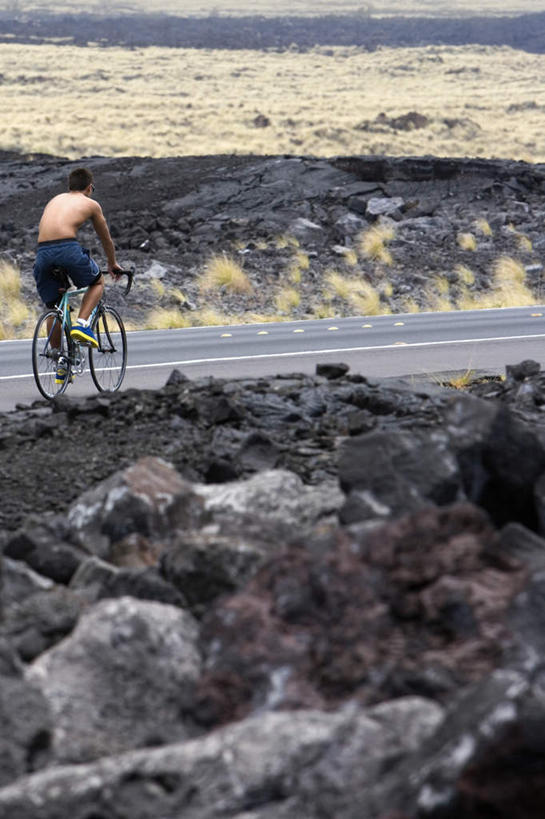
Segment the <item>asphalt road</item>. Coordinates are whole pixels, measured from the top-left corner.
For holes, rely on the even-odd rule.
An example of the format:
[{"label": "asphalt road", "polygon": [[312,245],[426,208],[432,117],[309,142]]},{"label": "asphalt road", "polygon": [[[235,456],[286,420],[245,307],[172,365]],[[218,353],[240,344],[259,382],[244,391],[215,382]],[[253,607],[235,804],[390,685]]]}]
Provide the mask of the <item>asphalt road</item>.
[{"label": "asphalt road", "polygon": [[[531,307],[345,318],[223,327],[204,327],[177,330],[132,332],[128,334],[129,360],[123,388],[156,388],[162,386],[173,369],[177,368],[191,378],[207,375],[228,378],[301,372],[314,373],[317,364],[323,362],[344,362],[355,372],[370,376],[436,377],[445,373],[472,371],[496,373],[504,373],[505,365],[531,358],[545,366],[545,305]],[[40,398],[32,376],[30,340],[0,341],[0,411],[9,411]],[[94,393],[95,389],[88,371],[69,387],[68,394],[82,396]]]}]

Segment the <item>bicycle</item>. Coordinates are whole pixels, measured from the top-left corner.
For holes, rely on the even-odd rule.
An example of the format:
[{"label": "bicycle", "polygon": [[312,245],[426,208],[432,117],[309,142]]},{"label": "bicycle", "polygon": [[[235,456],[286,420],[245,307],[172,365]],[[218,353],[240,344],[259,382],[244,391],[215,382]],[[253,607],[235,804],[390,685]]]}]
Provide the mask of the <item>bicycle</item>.
[{"label": "bicycle", "polygon": [[[127,358],[127,345],[126,334],[122,319],[116,309],[101,299],[91,314],[90,325],[98,342],[98,348],[86,347],[70,337],[72,326],[70,298],[86,293],[87,288],[72,289],[66,272],[61,268],[55,268],[53,272],[61,284],[61,296],[57,305],[44,311],[38,319],[32,342],[32,362],[34,378],[41,394],[48,400],[64,393],[70,383],[85,371],[85,351],[89,350],[89,369],[96,388],[101,392],[114,392],[119,389],[125,374]],[[123,294],[127,296],[133,284],[134,268],[121,270],[117,274],[127,276],[128,281]],[[57,372],[60,361],[66,373],[61,383],[57,383]],[[52,347],[51,338],[59,339],[59,346]]]}]

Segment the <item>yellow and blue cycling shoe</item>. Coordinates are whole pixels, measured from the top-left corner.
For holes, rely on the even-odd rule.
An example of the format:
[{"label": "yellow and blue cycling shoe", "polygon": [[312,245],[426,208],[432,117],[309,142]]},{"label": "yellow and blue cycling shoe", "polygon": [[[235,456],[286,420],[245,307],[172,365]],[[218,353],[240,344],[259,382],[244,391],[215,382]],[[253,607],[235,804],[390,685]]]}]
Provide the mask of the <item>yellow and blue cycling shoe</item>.
[{"label": "yellow and blue cycling shoe", "polygon": [[75,380],[73,375],[68,376],[68,367],[68,363],[65,358],[61,357],[58,362],[56,374],[55,379],[55,384],[61,385],[65,383],[67,377],[69,377],[68,383],[71,383]]},{"label": "yellow and blue cycling shoe", "polygon": [[90,327],[77,323],[72,328],[70,334],[71,338],[84,345],[96,348],[99,346],[96,338]]}]

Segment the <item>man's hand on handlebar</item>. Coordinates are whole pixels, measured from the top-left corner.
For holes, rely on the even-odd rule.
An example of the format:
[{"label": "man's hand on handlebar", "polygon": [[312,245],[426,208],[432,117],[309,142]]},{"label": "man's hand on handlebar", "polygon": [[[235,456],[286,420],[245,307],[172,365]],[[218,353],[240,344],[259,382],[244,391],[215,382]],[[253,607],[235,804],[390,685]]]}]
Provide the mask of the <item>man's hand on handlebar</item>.
[{"label": "man's hand on handlebar", "polygon": [[108,265],[108,270],[100,271],[104,276],[108,272],[116,282],[123,276],[127,276],[127,284],[123,293],[126,297],[131,289],[135,273],[135,268],[132,264],[129,268],[123,268],[118,264],[116,263],[112,265]]},{"label": "man's hand on handlebar", "polygon": [[118,280],[123,271],[123,268],[119,264],[115,263],[108,266],[108,271],[114,280]]}]

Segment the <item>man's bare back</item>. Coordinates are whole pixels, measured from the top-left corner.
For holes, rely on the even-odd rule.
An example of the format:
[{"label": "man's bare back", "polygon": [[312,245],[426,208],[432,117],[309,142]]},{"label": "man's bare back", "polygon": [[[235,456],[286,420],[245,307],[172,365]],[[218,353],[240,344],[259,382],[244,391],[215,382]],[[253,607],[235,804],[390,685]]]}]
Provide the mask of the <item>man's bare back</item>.
[{"label": "man's bare back", "polygon": [[117,266],[115,258],[115,252],[106,221],[99,203],[90,198],[91,190],[86,188],[86,192],[80,191],[71,191],[57,195],[45,206],[39,225],[38,243],[42,242],[76,238],[78,229],[88,220],[92,221],[95,231],[101,242],[108,260],[108,268],[110,273],[114,273]]},{"label": "man's bare back", "polygon": [[44,209],[39,226],[38,242],[51,241],[68,238],[76,238],[77,232],[83,223],[90,219],[94,221],[103,215],[99,204],[86,196],[82,191],[71,191],[66,193],[62,193],[51,199]]}]

